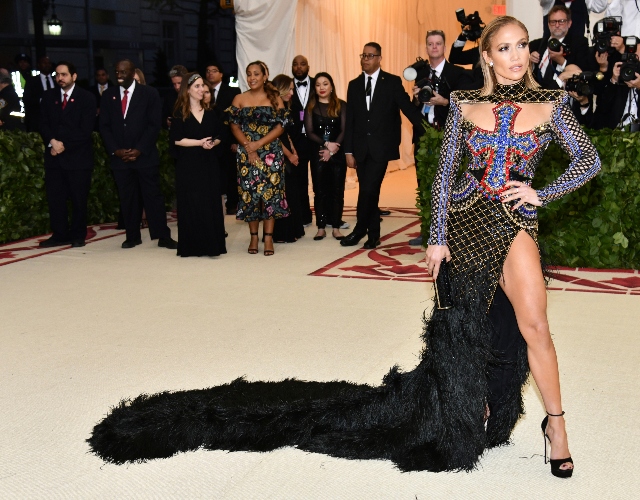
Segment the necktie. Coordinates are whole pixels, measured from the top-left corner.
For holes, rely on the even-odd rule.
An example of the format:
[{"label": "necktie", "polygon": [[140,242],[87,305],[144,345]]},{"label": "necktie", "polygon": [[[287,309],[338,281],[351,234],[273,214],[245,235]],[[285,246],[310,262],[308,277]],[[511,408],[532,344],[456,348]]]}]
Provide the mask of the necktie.
[{"label": "necktie", "polygon": [[128,96],[128,90],[124,90],[124,94],[123,98],[121,102],[122,106],[122,110],[123,118],[126,114],[126,111],[128,99],[127,94]]},{"label": "necktie", "polygon": [[105,86],[103,85],[99,85],[99,92],[101,97],[105,89]]},{"label": "necktie", "polygon": [[366,87],[366,96],[371,97],[372,93],[372,77],[368,75],[368,79]]},{"label": "necktie", "polygon": [[305,80],[306,81],[301,81],[297,82],[297,86],[299,87],[302,86],[306,87],[308,84],[309,83]]},{"label": "necktie", "polygon": [[63,96],[62,109],[64,110],[67,104],[67,101],[68,97],[66,93],[65,92]]},{"label": "necktie", "polygon": [[50,89],[52,89],[54,88],[54,84],[53,80],[51,76],[47,76],[46,78],[47,78],[49,85]]},{"label": "necktie", "polygon": [[212,98],[212,105],[216,105],[215,104],[217,100],[217,97],[218,89],[215,89]]}]

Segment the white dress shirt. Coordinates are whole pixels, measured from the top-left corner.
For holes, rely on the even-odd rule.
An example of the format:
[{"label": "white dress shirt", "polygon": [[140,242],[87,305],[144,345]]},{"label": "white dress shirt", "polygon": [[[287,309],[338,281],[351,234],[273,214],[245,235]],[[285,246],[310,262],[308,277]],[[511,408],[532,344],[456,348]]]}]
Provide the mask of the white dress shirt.
[{"label": "white dress shirt", "polygon": [[378,68],[373,74],[369,75],[365,72],[363,72],[365,80],[365,90],[370,76],[371,78],[371,96],[365,96],[368,111],[369,110],[375,91],[376,84],[380,73],[380,68]]},{"label": "white dress shirt", "polygon": [[[541,57],[539,69],[543,78],[549,64],[555,64],[555,71],[553,77],[554,81],[558,84],[560,88],[564,88],[564,82],[558,78],[558,74],[563,72],[567,64],[566,57],[563,64],[556,64],[551,60],[548,47]],[[565,37],[563,37],[557,40],[563,42]]]},{"label": "white dress shirt", "polygon": [[[299,80],[294,77],[294,88],[302,106],[302,109],[305,110],[307,105],[311,89],[311,81],[309,76],[307,75],[305,79]],[[299,87],[297,82],[307,82],[306,86]],[[302,133],[307,133],[303,122],[302,129]]]},{"label": "white dress shirt", "polygon": [[108,82],[104,84],[97,84],[98,86],[99,95],[102,96],[102,95],[108,88]]},{"label": "white dress shirt", "polygon": [[[422,111],[423,115],[427,116],[428,123],[433,124],[435,119],[435,106],[431,106],[425,103]],[[437,78],[440,78],[446,61],[444,58],[436,67],[430,69],[434,70]]]},{"label": "white dress shirt", "polygon": [[55,87],[53,79],[51,75],[46,75],[40,72],[39,76],[41,81],[41,84],[44,90],[47,90],[55,88]]},{"label": "white dress shirt", "polygon": [[[134,92],[136,84],[137,83],[134,79],[131,85],[127,90],[128,90],[126,109],[125,108],[124,118],[126,118],[130,104],[132,96]],[[124,90],[126,90],[121,86],[120,87],[120,93],[121,101],[124,97]]]},{"label": "white dress shirt", "polygon": [[214,103],[217,102],[217,98],[220,88],[222,84],[222,82],[221,80],[213,89],[213,99]]},{"label": "white dress shirt", "polygon": [[63,89],[60,89],[61,94],[61,102],[64,101],[64,96],[66,93],[67,97],[67,104],[68,104],[71,98],[72,93],[75,87],[75,83],[74,83],[69,90],[65,92]]}]

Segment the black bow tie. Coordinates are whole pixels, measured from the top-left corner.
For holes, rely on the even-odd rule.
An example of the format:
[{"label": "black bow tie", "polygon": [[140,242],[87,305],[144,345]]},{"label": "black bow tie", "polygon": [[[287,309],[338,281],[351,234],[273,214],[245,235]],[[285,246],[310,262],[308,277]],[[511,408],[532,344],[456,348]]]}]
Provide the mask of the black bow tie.
[{"label": "black bow tie", "polygon": [[307,87],[308,83],[305,79],[305,81],[298,81],[297,84],[298,87],[303,86]]}]

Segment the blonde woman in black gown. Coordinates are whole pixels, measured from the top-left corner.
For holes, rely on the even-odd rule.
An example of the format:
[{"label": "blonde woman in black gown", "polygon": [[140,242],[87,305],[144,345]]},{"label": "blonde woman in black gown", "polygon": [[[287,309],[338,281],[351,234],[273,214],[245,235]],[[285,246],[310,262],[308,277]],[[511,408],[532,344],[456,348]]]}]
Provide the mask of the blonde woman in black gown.
[{"label": "blonde woman in black gown", "polygon": [[[423,330],[424,348],[419,365],[407,373],[393,367],[378,387],[338,382],[304,382],[288,379],[281,382],[247,382],[241,378],[227,385],[206,389],[139,397],[114,409],[109,417],[96,426],[89,441],[94,451],[106,460],[118,463],[166,456],[200,447],[211,449],[265,451],[287,446],[349,459],[390,459],[402,470],[473,470],[485,450],[508,443],[515,425],[524,412],[522,390],[531,369],[549,415],[541,423],[546,445],[550,440],[551,472],[558,477],[571,477],[573,470],[564,422],[556,357],[547,322],[545,287],[537,243],[537,209],[582,186],[600,170],[600,160],[595,149],[573,115],[565,91],[540,90],[529,69],[528,33],[522,23],[506,15],[487,24],[480,42],[486,84],[482,90],[453,92],[443,138],[439,167],[432,186],[432,222],[426,261],[432,274],[442,273],[441,260],[447,258],[454,307],[432,310]],[[568,168],[558,179],[537,192],[530,185],[544,151],[551,141],[557,142],[570,157]],[[470,160],[463,176],[454,180],[464,156]]]}]

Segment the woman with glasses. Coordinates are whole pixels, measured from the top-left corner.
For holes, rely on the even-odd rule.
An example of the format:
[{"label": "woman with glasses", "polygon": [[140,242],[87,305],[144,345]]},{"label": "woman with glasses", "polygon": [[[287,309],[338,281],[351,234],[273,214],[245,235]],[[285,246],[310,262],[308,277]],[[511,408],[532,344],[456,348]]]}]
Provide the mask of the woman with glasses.
[{"label": "woman with glasses", "polygon": [[344,201],[344,189],[347,169],[345,155],[341,145],[343,141],[346,127],[346,103],[337,97],[332,77],[328,73],[322,72],[315,75],[315,92],[310,98],[305,117],[305,128],[308,138],[315,144],[311,156],[311,165],[317,185],[315,189],[314,208],[318,230],[314,240],[323,240],[326,236],[325,225],[332,224],[332,236],[339,241],[344,238],[339,229],[341,224]]},{"label": "woman with glasses", "polygon": [[284,155],[279,138],[288,122],[288,115],[278,91],[268,80],[268,69],[265,63],[258,61],[249,64],[246,69],[247,81],[249,90],[235,97],[229,110],[229,118],[232,133],[239,143],[237,154],[238,168],[239,200],[237,218],[248,222],[250,233],[249,254],[257,254],[259,239],[258,232],[260,220],[263,221],[264,256],[274,256],[273,233],[275,219],[289,216],[288,204],[284,192]]},{"label": "woman with glasses", "polygon": [[[298,166],[299,158],[290,136],[295,126],[291,119],[285,128],[284,132],[280,137],[285,158],[285,174],[284,178],[285,194],[290,213],[289,217],[276,219],[274,226],[274,241],[280,243],[292,243],[305,235],[302,213],[301,197],[299,193],[298,185],[291,177]],[[278,91],[286,109],[290,110],[294,87],[293,78],[283,74],[279,74],[273,79],[272,84]]]},{"label": "woman with glasses", "polygon": [[176,154],[176,196],[178,208],[178,223],[179,239],[177,253],[180,257],[199,256],[218,256],[226,253],[223,207],[221,203],[219,165],[214,148],[220,145],[220,137],[223,132],[223,126],[217,115],[204,100],[204,95],[207,88],[201,76],[196,73],[186,73],[183,78],[174,110],[170,137],[170,141]]}]

